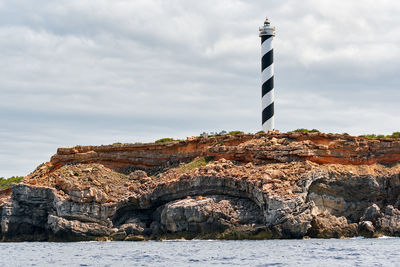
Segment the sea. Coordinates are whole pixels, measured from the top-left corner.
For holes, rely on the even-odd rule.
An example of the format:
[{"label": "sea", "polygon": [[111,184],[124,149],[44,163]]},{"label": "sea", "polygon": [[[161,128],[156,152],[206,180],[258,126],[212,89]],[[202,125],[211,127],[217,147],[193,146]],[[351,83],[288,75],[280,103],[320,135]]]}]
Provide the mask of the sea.
[{"label": "sea", "polygon": [[87,242],[65,243],[39,242],[25,243],[0,243],[0,266],[166,266],[170,267],[185,266],[319,266],[400,266],[400,238],[384,238],[373,239],[358,238],[350,239],[320,239],[286,240],[244,241],[215,241],[211,240],[177,241],[120,242]]}]

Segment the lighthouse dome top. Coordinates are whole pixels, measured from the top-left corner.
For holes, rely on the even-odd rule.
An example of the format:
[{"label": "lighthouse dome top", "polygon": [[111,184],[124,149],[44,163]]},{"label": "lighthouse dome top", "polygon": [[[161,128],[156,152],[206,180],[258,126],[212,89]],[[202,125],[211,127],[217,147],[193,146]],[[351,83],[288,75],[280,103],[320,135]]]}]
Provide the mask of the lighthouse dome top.
[{"label": "lighthouse dome top", "polygon": [[275,27],[272,27],[269,19],[267,17],[264,22],[264,25],[259,28],[259,35],[260,37],[265,36],[275,36]]}]

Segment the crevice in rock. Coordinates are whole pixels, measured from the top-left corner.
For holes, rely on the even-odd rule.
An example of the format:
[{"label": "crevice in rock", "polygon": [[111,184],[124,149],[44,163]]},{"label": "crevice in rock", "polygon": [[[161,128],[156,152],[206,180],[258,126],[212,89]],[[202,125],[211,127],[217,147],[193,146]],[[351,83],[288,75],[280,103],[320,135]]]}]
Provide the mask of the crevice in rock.
[{"label": "crevice in rock", "polygon": [[171,201],[159,206],[154,206],[150,209],[143,209],[139,210],[134,206],[127,206],[119,209],[113,219],[114,227],[119,228],[123,232],[139,232],[151,235],[174,233],[190,233],[194,234],[221,233],[225,230],[233,227],[250,226],[262,226],[264,221],[262,209],[252,201],[248,199],[241,198],[224,195],[202,195],[191,198],[179,199]]},{"label": "crevice in rock", "polygon": [[388,205],[394,205],[398,199],[400,191],[399,181],[398,177],[385,177],[379,178],[368,176],[342,177],[330,174],[329,179],[320,179],[313,181],[308,190],[306,201],[307,203],[313,201],[320,212],[327,211],[334,216],[344,216],[351,222],[359,222],[360,218],[363,214],[366,208],[375,203],[380,207],[384,207]]}]

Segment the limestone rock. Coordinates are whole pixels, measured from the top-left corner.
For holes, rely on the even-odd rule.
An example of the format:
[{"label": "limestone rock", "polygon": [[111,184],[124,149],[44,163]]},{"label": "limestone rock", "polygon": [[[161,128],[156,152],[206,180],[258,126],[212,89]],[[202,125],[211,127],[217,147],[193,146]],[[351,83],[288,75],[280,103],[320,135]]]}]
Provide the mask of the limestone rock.
[{"label": "limestone rock", "polygon": [[145,237],[141,235],[130,235],[128,236],[123,240],[128,241],[144,241],[145,239]]},{"label": "limestone rock", "polygon": [[375,204],[372,205],[366,209],[363,215],[360,219],[362,221],[376,221],[377,218],[382,216],[380,212],[380,208]]},{"label": "limestone rock", "polygon": [[130,173],[128,177],[129,177],[130,180],[142,180],[148,178],[147,173],[144,171],[140,170],[136,170],[136,171]]},{"label": "limestone rock", "polygon": [[251,224],[260,223],[260,218],[262,218],[261,211],[254,203],[249,200],[218,196],[211,196],[198,199],[188,199],[176,201],[166,204],[161,213],[161,224],[170,232],[180,232],[185,231],[202,233],[220,231],[236,225]]},{"label": "limestone rock", "polygon": [[359,235],[361,235],[365,237],[369,237],[369,238],[374,236],[375,232],[375,228],[372,222],[370,221],[363,221],[358,225],[358,229]]},{"label": "limestone rock", "polygon": [[123,229],[119,229],[119,230],[113,233],[112,233],[110,237],[115,241],[121,241],[125,240],[126,236],[127,238],[127,234]]},{"label": "limestone rock", "polygon": [[351,224],[350,225],[345,217],[339,217],[333,216],[328,213],[325,213],[315,217],[311,223],[312,227],[307,234],[311,237],[320,238],[335,238],[356,236],[358,233],[358,227],[356,223]]},{"label": "limestone rock", "polygon": [[[233,136],[229,135],[219,137],[201,138],[178,142],[151,144],[127,144],[123,146],[80,146],[69,148],[59,148],[56,155],[51,158],[51,165],[60,165],[72,162],[106,162],[115,169],[133,166],[144,168],[161,166],[169,163],[183,161],[201,156],[212,156],[235,161],[250,162],[287,162],[303,160],[309,160],[321,164],[359,164],[394,163],[400,161],[400,141],[395,139],[391,140],[372,139],[319,133],[273,133],[262,135],[256,135],[246,134]],[[51,166],[46,166],[46,170],[51,169]]]},{"label": "limestone rock", "polygon": [[148,229],[146,229],[146,225],[142,223],[136,224],[138,223],[128,223],[123,225],[119,227],[128,235],[139,235],[148,234],[152,231]]},{"label": "limestone rock", "polygon": [[378,219],[376,224],[377,226],[376,228],[380,230],[382,232],[387,235],[391,235],[400,236],[400,211],[392,206],[393,205],[388,205],[385,210],[384,216]]},{"label": "limestone rock", "polygon": [[267,134],[248,134],[195,138],[185,141],[151,144],[132,144],[101,146],[78,146],[71,148],[60,148],[50,161],[41,165],[20,184],[0,193],[0,212],[1,238],[6,241],[49,240],[91,240],[95,239],[132,240],[147,240],[153,238],[224,238],[231,239],[254,238],[300,238],[307,236],[326,238],[335,237],[348,237],[360,234],[371,237],[381,234],[400,235],[400,212],[398,208],[400,189],[400,139],[372,139],[321,133],[280,133],[272,132]]},{"label": "limestone rock", "polygon": [[54,234],[60,236],[65,237],[69,236],[74,237],[98,237],[107,236],[111,234],[112,230],[104,226],[94,223],[85,223],[80,221],[74,220],[70,221],[53,215],[49,215],[47,225],[49,229],[51,229]]}]

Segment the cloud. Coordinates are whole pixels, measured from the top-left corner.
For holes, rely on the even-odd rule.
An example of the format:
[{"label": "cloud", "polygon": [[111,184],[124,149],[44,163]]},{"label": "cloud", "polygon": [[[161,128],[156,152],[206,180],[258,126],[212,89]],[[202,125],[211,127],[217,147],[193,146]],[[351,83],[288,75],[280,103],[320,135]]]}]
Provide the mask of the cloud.
[{"label": "cloud", "polygon": [[400,41],[400,4],[394,1],[384,0],[377,4],[369,0],[340,2],[329,0],[281,1],[245,0],[198,1],[190,0],[84,1],[80,0],[60,1],[39,0],[34,2],[3,0],[0,5],[0,95],[0,176],[24,175],[55,153],[57,147],[79,144],[103,144],[121,141],[125,142],[148,141],[167,136],[184,138],[205,131],[233,130],[258,131],[260,127],[260,44],[258,29],[267,14],[277,28],[275,43],[276,125],[282,131],[303,127],[320,129],[329,132],[346,132],[360,134],[369,132],[388,133],[399,130],[398,101],[399,97]]}]

